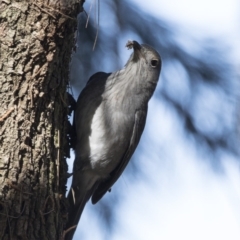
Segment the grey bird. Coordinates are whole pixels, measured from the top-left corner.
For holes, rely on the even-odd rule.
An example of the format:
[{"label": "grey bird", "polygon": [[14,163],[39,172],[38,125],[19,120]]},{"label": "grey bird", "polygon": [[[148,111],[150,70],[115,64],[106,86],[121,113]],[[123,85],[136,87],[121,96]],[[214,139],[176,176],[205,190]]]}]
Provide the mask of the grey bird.
[{"label": "grey bird", "polygon": [[161,59],[159,53],[153,48],[145,44],[140,45],[137,41],[128,41],[126,47],[135,49],[123,69],[113,73],[98,72],[90,78],[78,99],[74,117],[76,134],[75,160],[74,164],[72,185],[68,195],[69,207],[68,221],[66,231],[68,232],[65,239],[71,240],[74,233],[82,212],[87,201],[91,198],[93,204],[97,203],[118,179],[124,170],[133,154],[140,140],[145,125],[148,107],[148,103],[155,89],[159,78],[161,67]]}]

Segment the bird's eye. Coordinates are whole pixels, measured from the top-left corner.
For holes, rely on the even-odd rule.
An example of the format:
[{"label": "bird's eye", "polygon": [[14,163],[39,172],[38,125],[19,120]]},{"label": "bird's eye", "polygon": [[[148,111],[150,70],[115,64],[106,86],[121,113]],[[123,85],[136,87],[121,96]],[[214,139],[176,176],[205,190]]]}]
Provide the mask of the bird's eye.
[{"label": "bird's eye", "polygon": [[158,66],[158,62],[160,62],[156,59],[152,59],[151,62],[151,66],[154,68]]}]

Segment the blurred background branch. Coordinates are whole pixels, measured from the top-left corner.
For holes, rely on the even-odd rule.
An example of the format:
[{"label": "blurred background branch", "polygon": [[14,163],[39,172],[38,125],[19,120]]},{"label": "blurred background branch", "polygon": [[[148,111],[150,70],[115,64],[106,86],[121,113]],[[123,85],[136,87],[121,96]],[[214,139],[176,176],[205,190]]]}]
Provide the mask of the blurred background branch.
[{"label": "blurred background branch", "polygon": [[[85,28],[87,16],[82,14],[78,17],[77,50],[73,55],[71,66],[71,82],[75,99],[91,75],[98,71],[112,72],[122,68],[130,54],[124,47],[126,42],[130,39],[151,45],[158,50],[162,57],[163,63],[161,77],[154,98],[160,104],[170,112],[184,133],[181,138],[183,142],[194,147],[199,155],[208,162],[211,167],[216,170],[223,170],[221,158],[224,153],[237,159],[239,153],[239,77],[235,63],[232,59],[232,49],[223,39],[205,38],[197,38],[178,26],[163,20],[160,16],[157,18],[143,10],[131,1],[123,0],[119,1],[101,1],[100,6],[99,27],[93,12],[88,12],[91,1],[86,2],[85,9],[91,17],[87,28]],[[94,213],[98,210],[100,222],[106,231],[102,232],[104,239],[110,239],[116,223],[116,210],[123,199],[122,192],[124,187],[118,185],[111,193],[106,195],[94,209]],[[137,179],[145,179],[143,167],[137,160],[146,150],[149,138],[147,129],[137,153],[126,170],[125,176],[133,182]],[[163,152],[174,151],[174,146],[167,148],[161,145],[160,141],[163,136],[154,137],[160,140],[154,150]],[[94,51],[92,50],[97,28],[99,32],[96,46]],[[161,126],[166,120],[164,115],[156,121]],[[156,118],[155,114],[151,112],[149,118]],[[173,130],[170,134],[181,135]],[[99,4],[95,4],[92,8],[98,8]],[[159,160],[165,157],[160,154]]]}]

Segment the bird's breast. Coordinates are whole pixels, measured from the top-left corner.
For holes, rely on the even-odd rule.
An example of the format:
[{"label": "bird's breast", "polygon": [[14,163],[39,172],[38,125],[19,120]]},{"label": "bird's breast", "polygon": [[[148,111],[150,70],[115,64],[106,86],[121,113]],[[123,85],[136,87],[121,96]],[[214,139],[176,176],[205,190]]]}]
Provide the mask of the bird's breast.
[{"label": "bird's breast", "polygon": [[92,119],[91,128],[91,132],[89,138],[90,154],[89,159],[90,157],[91,166],[93,169],[99,172],[99,174],[108,175],[119,163],[129,144],[131,136],[133,126],[131,116],[126,114],[119,108],[114,109],[114,110],[106,108],[106,106],[100,105],[96,110]]}]

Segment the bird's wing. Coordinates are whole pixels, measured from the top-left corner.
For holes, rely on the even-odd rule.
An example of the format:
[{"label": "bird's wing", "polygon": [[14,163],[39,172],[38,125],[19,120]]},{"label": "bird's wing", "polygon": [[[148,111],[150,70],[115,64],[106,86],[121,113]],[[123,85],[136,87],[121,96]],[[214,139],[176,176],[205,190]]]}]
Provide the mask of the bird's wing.
[{"label": "bird's wing", "polygon": [[[91,129],[91,125],[85,123],[92,121],[91,117],[94,116],[94,113],[102,101],[102,95],[104,92],[106,82],[111,73],[100,72],[96,72],[98,73],[93,74],[88,81],[85,87],[82,91],[78,98],[75,111],[74,110],[73,126],[74,137],[73,135],[74,143],[74,150],[78,151],[76,148],[76,144],[79,143],[79,137],[80,139],[84,132],[86,136],[88,136],[87,131],[88,131],[90,135]],[[78,164],[77,160],[74,165]]]},{"label": "bird's wing", "polygon": [[92,203],[94,204],[98,202],[117,180],[124,170],[133,154],[140,140],[145,125],[147,112],[147,108],[145,111],[141,110],[138,110],[135,114],[135,120],[131,139],[128,147],[121,160],[120,164],[110,173],[110,177],[108,178],[103,182],[99,184],[99,185],[94,192],[92,198]]},{"label": "bird's wing", "polygon": [[[90,126],[84,127],[86,121],[92,121],[85,116],[93,116],[96,109],[101,103],[102,99],[101,95],[104,92],[105,84],[110,73],[98,72],[91,76],[86,85],[86,86],[81,93],[78,99],[76,109],[74,113],[74,120],[73,125],[76,136],[75,137],[76,145],[85,130],[85,135],[88,136],[86,133],[91,131]],[[83,210],[86,203],[92,195],[95,188],[95,184],[92,189],[88,190],[84,187],[82,187],[84,177],[82,176],[80,171],[84,162],[80,161],[76,154],[74,165],[73,180],[71,188],[68,194],[69,209],[68,210],[68,221],[65,229],[73,229],[66,234],[65,240],[69,240],[72,239]],[[74,152],[83,151],[84,150],[76,148]],[[82,142],[80,142],[80,146],[82,146]],[[78,123],[79,125],[75,124]],[[101,82],[101,84],[98,83]]]},{"label": "bird's wing", "polygon": [[107,77],[112,73],[98,72],[94,74],[89,78],[89,79],[87,83],[87,86],[90,82],[91,83],[95,81],[99,81],[99,79],[103,79],[101,78],[106,79],[107,79]]}]

